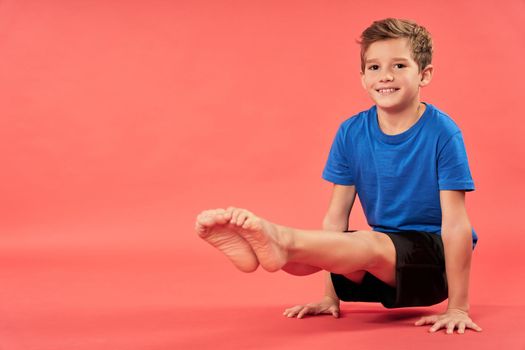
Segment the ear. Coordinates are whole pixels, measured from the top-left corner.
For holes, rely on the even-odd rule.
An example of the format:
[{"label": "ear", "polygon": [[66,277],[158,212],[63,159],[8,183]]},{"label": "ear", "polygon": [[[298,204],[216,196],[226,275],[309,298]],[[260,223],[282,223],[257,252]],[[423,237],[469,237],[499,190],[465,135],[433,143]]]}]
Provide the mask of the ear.
[{"label": "ear", "polygon": [[432,79],[433,73],[433,66],[430,64],[429,64],[421,71],[420,76],[420,84],[419,82],[420,87],[424,87],[428,85]]},{"label": "ear", "polygon": [[367,90],[365,80],[365,75],[362,71],[360,72],[361,78],[361,82],[362,86],[365,91]]}]

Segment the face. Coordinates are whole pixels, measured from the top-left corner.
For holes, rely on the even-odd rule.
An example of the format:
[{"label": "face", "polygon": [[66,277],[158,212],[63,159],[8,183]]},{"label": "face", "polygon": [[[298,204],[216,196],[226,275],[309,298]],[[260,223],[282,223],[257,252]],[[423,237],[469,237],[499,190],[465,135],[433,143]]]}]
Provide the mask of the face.
[{"label": "face", "polygon": [[363,86],[379,109],[391,112],[399,112],[412,107],[419,103],[419,93],[420,87],[426,86],[431,80],[433,67],[429,65],[419,73],[418,65],[412,58],[408,39],[402,38],[379,41],[371,44],[365,54],[365,68],[361,76]]}]

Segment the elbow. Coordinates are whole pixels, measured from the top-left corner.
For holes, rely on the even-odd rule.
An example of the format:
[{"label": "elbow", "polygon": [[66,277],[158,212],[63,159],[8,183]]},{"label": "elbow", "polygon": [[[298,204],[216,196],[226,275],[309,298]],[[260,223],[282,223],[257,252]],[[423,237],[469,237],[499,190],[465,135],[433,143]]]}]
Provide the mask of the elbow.
[{"label": "elbow", "polygon": [[457,221],[448,223],[443,221],[442,226],[442,231],[443,233],[452,232],[467,232],[471,233],[472,231],[472,227],[469,221],[467,220],[463,220],[461,221]]},{"label": "elbow", "polygon": [[469,247],[473,245],[472,234],[472,227],[469,221],[467,220],[461,222],[457,222],[450,224],[443,223],[442,228],[442,234],[441,232],[443,242],[445,245],[452,244],[455,242],[466,244],[468,243]]},{"label": "elbow", "polygon": [[340,213],[334,213],[328,212],[325,216],[323,220],[323,228],[324,230],[335,231],[344,231],[348,230],[348,214]]}]

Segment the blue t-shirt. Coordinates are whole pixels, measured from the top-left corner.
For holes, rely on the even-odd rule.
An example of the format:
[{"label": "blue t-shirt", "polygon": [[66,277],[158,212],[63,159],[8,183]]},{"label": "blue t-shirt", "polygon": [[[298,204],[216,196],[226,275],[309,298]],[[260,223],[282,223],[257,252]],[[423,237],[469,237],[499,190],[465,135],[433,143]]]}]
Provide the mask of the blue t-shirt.
[{"label": "blue t-shirt", "polygon": [[[386,232],[419,231],[441,234],[441,221],[440,190],[457,190],[470,191],[474,190],[474,183],[472,179],[461,131],[451,118],[431,104],[426,104],[426,110],[417,122],[411,128],[400,134],[390,135],[383,133],[378,124],[376,106],[354,116],[342,123],[335,138],[322,176],[327,181],[342,185],[355,185],[359,197],[368,223],[374,231]],[[477,245],[477,235],[473,229],[473,246]]]}]

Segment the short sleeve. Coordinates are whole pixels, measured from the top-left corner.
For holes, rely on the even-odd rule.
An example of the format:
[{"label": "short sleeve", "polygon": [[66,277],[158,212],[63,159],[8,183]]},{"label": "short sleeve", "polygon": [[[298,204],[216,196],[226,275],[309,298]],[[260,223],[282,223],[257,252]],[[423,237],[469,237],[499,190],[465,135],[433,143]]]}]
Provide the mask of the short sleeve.
[{"label": "short sleeve", "polygon": [[326,180],[335,184],[344,185],[354,185],[354,180],[349,161],[349,150],[347,146],[346,137],[347,133],[343,123],[339,129],[332,144],[329,154],[322,176]]},{"label": "short sleeve", "polygon": [[475,189],[468,162],[467,154],[461,132],[457,132],[447,141],[438,154],[437,166],[438,170],[438,181],[440,190],[457,190],[472,191]]}]

